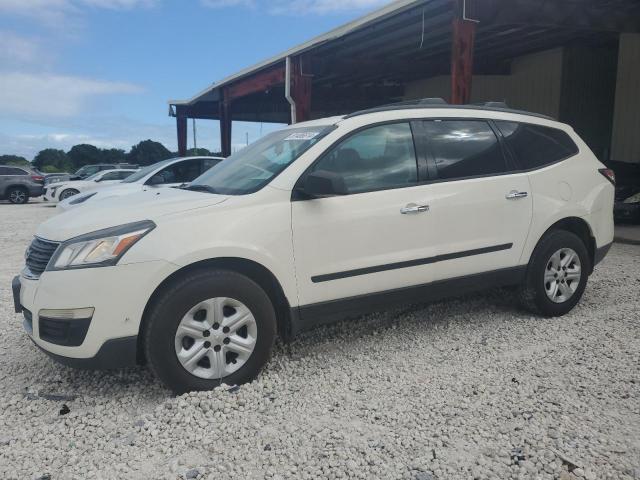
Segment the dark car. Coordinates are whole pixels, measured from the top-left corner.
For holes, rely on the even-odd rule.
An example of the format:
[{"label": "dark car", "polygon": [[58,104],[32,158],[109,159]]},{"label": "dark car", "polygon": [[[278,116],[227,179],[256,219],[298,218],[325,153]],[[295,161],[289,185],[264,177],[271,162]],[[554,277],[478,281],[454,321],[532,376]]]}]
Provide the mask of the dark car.
[{"label": "dark car", "polygon": [[27,167],[6,165],[8,166],[0,165],[0,199],[9,201],[14,204],[23,204],[28,202],[29,198],[43,195],[44,178],[42,174]]},{"label": "dark car", "polygon": [[640,223],[640,186],[636,193],[622,200],[616,200],[614,207],[614,218],[617,223]]},{"label": "dark car", "polygon": [[640,165],[632,163],[612,161],[607,163],[607,166],[615,171],[616,177],[616,183],[614,213],[614,218],[617,223],[640,223]]},{"label": "dark car", "polygon": [[101,171],[105,170],[109,170],[125,168],[137,168],[137,165],[123,164],[93,164],[89,165],[86,165],[80,168],[80,169],[70,176],[69,180],[82,180]]}]

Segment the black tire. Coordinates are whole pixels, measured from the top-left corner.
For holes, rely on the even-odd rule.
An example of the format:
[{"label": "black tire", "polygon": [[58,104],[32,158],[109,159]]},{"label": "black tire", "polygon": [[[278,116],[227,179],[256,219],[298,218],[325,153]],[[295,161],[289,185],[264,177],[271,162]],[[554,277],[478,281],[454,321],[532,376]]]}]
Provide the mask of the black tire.
[{"label": "black tire", "polygon": [[[592,269],[591,260],[584,242],[573,233],[563,230],[552,230],[544,235],[535,248],[528,266],[525,283],[521,287],[519,291],[520,302],[525,308],[533,313],[548,317],[555,317],[564,315],[573,309],[580,300],[586,287],[588,277]],[[553,302],[547,295],[545,287],[545,271],[553,254],[563,248],[570,248],[578,255],[581,267],[581,276],[577,287],[572,296],[560,303]]]},{"label": "black tire", "polygon": [[7,191],[7,197],[11,203],[16,205],[28,203],[29,199],[29,193],[27,189],[23,187],[10,187]]},{"label": "black tire", "polygon": [[[153,373],[169,388],[178,394],[196,390],[210,390],[223,383],[230,385],[237,385],[252,381],[269,359],[276,336],[276,317],[273,305],[269,297],[259,285],[247,277],[232,271],[220,270],[200,270],[189,273],[173,282],[165,288],[148,311],[143,337],[146,360]],[[256,320],[257,328],[256,344],[251,355],[243,366],[231,374],[221,379],[210,380],[197,377],[186,370],[178,360],[175,349],[175,334],[181,320],[188,311],[200,302],[214,297],[226,297],[236,299],[248,307]]]},{"label": "black tire", "polygon": [[64,200],[69,197],[74,196],[80,193],[78,190],[71,188],[63,190],[60,194],[59,197],[60,200]]}]

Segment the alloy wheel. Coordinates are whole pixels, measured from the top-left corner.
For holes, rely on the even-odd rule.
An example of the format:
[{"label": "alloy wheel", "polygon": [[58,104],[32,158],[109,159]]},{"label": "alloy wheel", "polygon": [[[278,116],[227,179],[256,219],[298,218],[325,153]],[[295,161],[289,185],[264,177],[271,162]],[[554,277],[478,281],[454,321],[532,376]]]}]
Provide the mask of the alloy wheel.
[{"label": "alloy wheel", "polygon": [[16,204],[20,204],[25,203],[26,199],[26,195],[27,195],[25,191],[18,189],[14,190],[13,189],[10,193],[9,199],[12,203]]}]

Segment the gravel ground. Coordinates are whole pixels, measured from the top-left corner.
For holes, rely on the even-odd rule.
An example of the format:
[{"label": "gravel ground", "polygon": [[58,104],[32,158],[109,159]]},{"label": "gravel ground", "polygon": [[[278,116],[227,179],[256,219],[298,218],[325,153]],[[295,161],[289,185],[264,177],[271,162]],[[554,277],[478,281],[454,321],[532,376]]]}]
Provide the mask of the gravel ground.
[{"label": "gravel ground", "polygon": [[237,388],[224,386],[211,392],[172,397],[143,367],[115,372],[83,372],[56,365],[30,343],[12,309],[10,281],[23,265],[23,252],[38,223],[52,214],[52,208],[36,203],[22,207],[0,204],[0,247],[4,253],[0,273],[0,479],[169,478],[367,478],[431,480],[438,479],[640,479],[640,246],[616,245],[592,278],[581,304],[563,319],[539,319],[520,311],[512,297],[503,290],[425,306],[414,306],[373,315],[306,334],[288,348],[278,346],[271,362],[257,382]]}]

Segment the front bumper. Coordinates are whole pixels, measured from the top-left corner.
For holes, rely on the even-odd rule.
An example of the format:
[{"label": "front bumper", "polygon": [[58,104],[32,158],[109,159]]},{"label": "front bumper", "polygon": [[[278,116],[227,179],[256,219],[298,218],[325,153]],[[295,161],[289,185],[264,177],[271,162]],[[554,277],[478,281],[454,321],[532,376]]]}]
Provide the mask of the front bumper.
[{"label": "front bumper", "polygon": [[[144,309],[148,301],[159,282],[175,270],[175,265],[162,261],[152,261],[141,263],[74,270],[44,272],[39,279],[34,280],[21,276],[14,279],[12,285],[16,312],[23,311],[32,320],[23,322],[26,332],[38,347],[60,363],[81,368],[117,368],[135,364],[137,355],[137,338]],[[94,307],[91,319],[66,319],[52,323],[51,319],[38,315],[43,309],[58,310]]]},{"label": "front bumper", "polygon": [[44,193],[44,200],[50,202],[57,202],[58,200],[56,196],[58,190],[54,190],[50,187],[46,187]]}]

